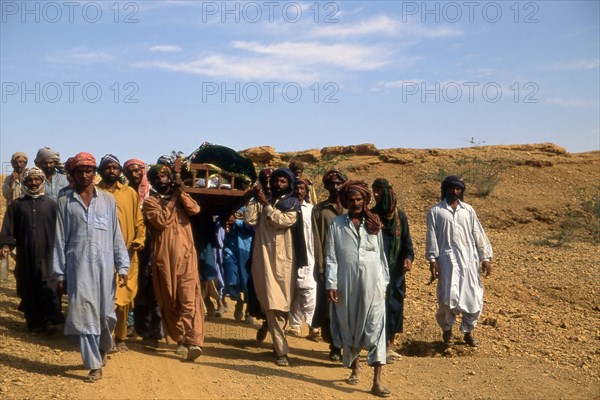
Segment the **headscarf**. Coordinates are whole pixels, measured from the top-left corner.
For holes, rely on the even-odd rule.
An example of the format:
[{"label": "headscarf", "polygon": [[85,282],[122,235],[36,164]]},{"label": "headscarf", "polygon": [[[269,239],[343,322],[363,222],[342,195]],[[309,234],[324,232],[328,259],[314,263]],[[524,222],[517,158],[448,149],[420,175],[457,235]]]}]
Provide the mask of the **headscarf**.
[{"label": "headscarf", "polygon": [[268,182],[270,178],[270,177],[274,171],[274,168],[268,167],[263,169],[259,172],[258,179],[261,184],[264,182]]},{"label": "headscarf", "polygon": [[36,155],[36,157],[34,161],[36,165],[38,165],[50,158],[56,162],[56,164],[60,164],[60,154],[57,152],[48,147],[44,147],[39,149]]},{"label": "headscarf", "polygon": [[124,164],[122,169],[127,170],[130,166],[135,165],[139,166],[142,171],[142,178],[137,190],[140,204],[142,204],[144,200],[149,196],[150,191],[150,187],[146,173],[146,164],[142,160],[138,159],[128,159]]},{"label": "headscarf", "polygon": [[23,152],[16,152],[12,155],[11,159],[11,163],[19,159],[19,158],[23,158],[26,163],[28,162],[28,156]]},{"label": "headscarf", "polygon": [[98,168],[98,169],[102,170],[107,164],[114,163],[118,164],[120,169],[122,169],[119,159],[115,156],[111,154],[106,154],[105,156],[101,158]]},{"label": "headscarf", "polygon": [[271,202],[274,206],[274,207],[283,212],[290,211],[300,211],[301,208],[299,200],[294,196],[294,189],[295,177],[291,170],[287,168],[280,168],[271,173],[270,180],[271,192],[273,195],[273,185],[272,183],[275,178],[283,176],[288,180],[289,184],[288,188],[286,192],[280,195],[280,197],[276,199],[272,197]]},{"label": "headscarf", "polygon": [[363,206],[363,212],[365,216],[365,223],[367,231],[371,234],[378,234],[382,226],[381,222],[377,214],[371,212],[368,207],[372,195],[367,185],[364,181],[356,180],[350,180],[343,184],[340,190],[340,199],[343,205],[346,206],[346,201],[349,194],[355,191],[361,195],[364,201]]},{"label": "headscarf", "polygon": [[298,160],[292,160],[289,164],[288,166],[291,171],[295,171],[298,170],[304,171],[305,167],[304,163]]},{"label": "headscarf", "polygon": [[450,175],[444,179],[441,184],[441,200],[445,200],[444,199],[446,195],[446,191],[450,188],[455,187],[462,189],[462,193],[457,197],[461,200],[463,199],[463,195],[466,189],[466,185],[461,177],[454,175]]},{"label": "headscarf", "polygon": [[[36,167],[31,167],[26,169],[25,169],[22,175],[22,180],[23,184],[21,186],[21,190],[24,195],[31,197],[35,199],[45,194],[45,174],[40,168]],[[37,176],[42,178],[42,182],[37,191],[33,191],[28,188],[25,183],[26,179],[31,176]]]},{"label": "headscarf", "polygon": [[80,152],[71,158],[69,163],[68,170],[69,175],[73,175],[73,172],[78,168],[83,166],[96,168],[96,161],[95,157],[91,154],[86,152]]},{"label": "headscarf", "polygon": [[151,182],[160,174],[171,174],[171,169],[169,166],[162,164],[155,164],[150,167],[150,168],[147,173],[147,177],[149,182]]},{"label": "headscarf", "polygon": [[347,182],[348,180],[347,176],[338,170],[336,169],[329,169],[323,176],[322,181],[324,185],[335,176],[337,176],[341,181],[343,183]]},{"label": "headscarf", "polygon": [[156,163],[158,164],[165,165],[172,169],[174,166],[174,158],[169,155],[163,155],[159,157]]},{"label": "headscarf", "polygon": [[384,178],[378,178],[373,182],[372,187],[373,189],[377,188],[382,189],[382,194],[376,205],[370,210],[376,213],[383,218],[382,221],[386,226],[386,220],[393,217],[394,212],[395,214],[397,202],[394,190],[388,180]]},{"label": "headscarf", "polygon": [[370,211],[378,215],[382,224],[382,230],[392,238],[388,256],[388,263],[391,271],[395,265],[398,252],[400,251],[401,239],[400,240],[402,226],[399,213],[397,207],[397,200],[392,186],[387,179],[379,178],[372,183],[372,189],[380,188],[382,192],[376,204]]}]

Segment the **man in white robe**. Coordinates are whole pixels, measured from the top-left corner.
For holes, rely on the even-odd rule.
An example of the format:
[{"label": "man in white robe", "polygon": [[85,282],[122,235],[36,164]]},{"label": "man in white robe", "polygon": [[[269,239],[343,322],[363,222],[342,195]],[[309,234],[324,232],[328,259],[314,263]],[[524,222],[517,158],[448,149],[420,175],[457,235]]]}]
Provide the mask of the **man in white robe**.
[{"label": "man in white robe", "polygon": [[442,183],[442,201],[430,209],[427,218],[426,257],[429,262],[433,280],[439,278],[437,288],[438,306],[437,321],[443,332],[442,338],[447,345],[454,342],[452,328],[458,314],[462,314],[461,330],[464,334],[464,342],[475,348],[478,344],[472,332],[475,328],[483,307],[483,285],[480,277],[479,266],[481,261],[483,270],[488,277],[491,272],[492,247],[478,219],[474,209],[462,200],[463,195],[466,188],[464,182],[458,176],[448,176]]},{"label": "man in white robe", "polygon": [[392,394],[381,382],[382,367],[386,362],[385,305],[385,295],[390,276],[381,233],[382,225],[378,216],[369,211],[368,206],[371,196],[366,182],[350,180],[342,186],[340,193],[342,204],[348,209],[348,213],[335,217],[329,229],[326,256],[326,288],[329,301],[333,303],[332,321],[337,320],[340,332],[343,349],[343,362],[345,367],[352,367],[352,372],[346,383],[353,385],[359,384],[359,354],[363,347],[368,351],[367,364],[374,367],[374,375],[371,393],[380,397],[388,397]]}]

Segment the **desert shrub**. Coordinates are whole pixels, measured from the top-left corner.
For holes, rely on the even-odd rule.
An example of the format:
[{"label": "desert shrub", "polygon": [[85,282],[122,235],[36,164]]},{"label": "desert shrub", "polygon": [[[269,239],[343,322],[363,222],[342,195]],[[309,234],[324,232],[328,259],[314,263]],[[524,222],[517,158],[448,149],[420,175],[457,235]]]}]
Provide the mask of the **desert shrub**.
[{"label": "desert shrub", "polygon": [[439,166],[437,171],[428,177],[428,180],[433,180],[437,182],[442,182],[448,175],[457,175],[463,178],[467,186],[467,193],[476,197],[486,197],[490,195],[499,182],[501,173],[506,169],[505,165],[495,160],[486,160],[478,156],[468,156],[459,158],[454,161],[454,165],[447,167],[449,168]]},{"label": "desert shrub", "polygon": [[533,242],[537,245],[559,247],[567,245],[576,240],[589,241],[593,243],[600,243],[600,186],[596,186],[591,194],[583,189],[579,189],[575,200],[569,208],[563,215],[560,221],[558,231],[555,233],[539,240]]},{"label": "desert shrub", "polygon": [[477,156],[468,156],[456,160],[456,164],[461,168],[461,176],[470,187],[469,192],[477,197],[486,197],[490,195],[500,180],[500,174],[507,168],[501,163],[494,160],[485,160]]}]

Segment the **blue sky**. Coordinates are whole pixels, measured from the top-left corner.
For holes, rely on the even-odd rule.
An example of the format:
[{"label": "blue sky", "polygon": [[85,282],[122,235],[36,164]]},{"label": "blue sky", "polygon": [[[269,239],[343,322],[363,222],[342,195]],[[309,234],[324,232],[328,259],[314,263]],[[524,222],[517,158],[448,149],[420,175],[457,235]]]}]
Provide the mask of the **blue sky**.
[{"label": "blue sky", "polygon": [[280,152],[373,142],[378,148],[465,148],[473,143],[500,144],[554,142],[572,152],[600,150],[600,118],[599,1],[470,2],[374,1],[272,2],[172,1],[23,2],[1,0],[0,65],[2,96],[0,104],[0,157],[4,173],[12,152],[23,150],[33,159],[38,148],[48,146],[59,151],[63,159],[85,150],[99,157],[110,152],[123,160],[134,157],[153,163],[159,155],[178,149],[188,154],[205,141],[226,145],[238,150],[268,144]]}]

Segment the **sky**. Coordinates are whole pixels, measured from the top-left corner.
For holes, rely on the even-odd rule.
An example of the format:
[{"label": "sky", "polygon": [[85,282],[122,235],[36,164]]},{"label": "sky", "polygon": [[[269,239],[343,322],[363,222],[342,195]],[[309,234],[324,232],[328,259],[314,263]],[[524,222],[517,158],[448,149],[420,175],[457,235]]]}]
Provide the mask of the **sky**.
[{"label": "sky", "polygon": [[32,163],[38,149],[47,146],[59,151],[63,160],[83,150],[99,158],[110,152],[123,161],[138,157],[149,163],[174,150],[189,154],[206,141],[240,150],[256,146],[270,145],[280,152],[373,142],[379,148],[455,148],[472,146],[552,142],[572,152],[600,150],[600,42],[599,1],[462,1],[450,2],[428,1],[248,1],[0,1],[0,162],[4,173],[11,170],[9,163],[12,152],[26,151]]}]

